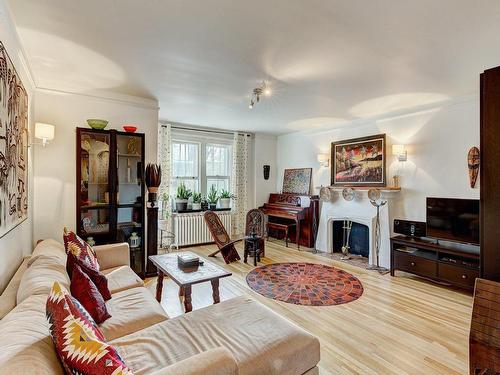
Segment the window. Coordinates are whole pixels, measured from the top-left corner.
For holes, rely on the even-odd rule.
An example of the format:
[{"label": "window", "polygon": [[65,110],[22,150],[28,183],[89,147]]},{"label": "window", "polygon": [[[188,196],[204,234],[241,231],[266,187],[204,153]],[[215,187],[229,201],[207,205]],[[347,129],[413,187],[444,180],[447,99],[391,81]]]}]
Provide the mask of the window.
[{"label": "window", "polygon": [[172,143],[172,174],[173,180],[171,186],[172,191],[175,195],[178,186],[183,182],[189,190],[198,192],[200,188],[199,153],[200,144],[196,143],[180,142],[176,141]]},{"label": "window", "polygon": [[230,144],[207,142],[202,140],[198,142],[190,141],[173,140],[171,152],[172,168],[172,173],[171,194],[175,196],[177,188],[183,181],[187,188],[195,192],[201,192],[205,196],[213,184],[219,192],[223,189],[230,192],[231,183],[232,148]]},{"label": "window", "polygon": [[229,146],[225,145],[207,144],[206,147],[206,181],[207,192],[213,184],[218,191],[223,190],[230,191],[230,170],[229,155],[230,153]]}]

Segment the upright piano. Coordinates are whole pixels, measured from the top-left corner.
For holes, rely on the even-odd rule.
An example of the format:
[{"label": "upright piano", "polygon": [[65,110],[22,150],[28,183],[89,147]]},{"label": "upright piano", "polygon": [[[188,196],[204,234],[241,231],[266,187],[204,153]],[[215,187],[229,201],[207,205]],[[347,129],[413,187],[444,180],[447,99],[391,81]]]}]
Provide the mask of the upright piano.
[{"label": "upright piano", "polygon": [[[319,196],[315,196],[307,195],[270,193],[269,201],[259,208],[267,215],[269,222],[285,224],[290,223],[295,223],[296,225],[290,229],[290,241],[309,248],[314,248],[314,243],[316,236],[319,213]],[[269,233],[272,237],[276,237],[277,233]]]}]

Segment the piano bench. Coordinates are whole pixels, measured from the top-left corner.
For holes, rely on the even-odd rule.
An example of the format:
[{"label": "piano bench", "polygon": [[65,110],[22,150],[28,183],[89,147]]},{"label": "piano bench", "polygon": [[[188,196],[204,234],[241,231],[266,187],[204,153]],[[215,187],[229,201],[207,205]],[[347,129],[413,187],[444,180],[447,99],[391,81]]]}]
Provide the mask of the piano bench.
[{"label": "piano bench", "polygon": [[271,229],[284,232],[285,236],[285,241],[286,247],[288,247],[289,235],[289,228],[297,225],[294,223],[285,224],[279,223],[267,222],[266,227],[267,225],[267,237],[269,240],[269,229]]}]

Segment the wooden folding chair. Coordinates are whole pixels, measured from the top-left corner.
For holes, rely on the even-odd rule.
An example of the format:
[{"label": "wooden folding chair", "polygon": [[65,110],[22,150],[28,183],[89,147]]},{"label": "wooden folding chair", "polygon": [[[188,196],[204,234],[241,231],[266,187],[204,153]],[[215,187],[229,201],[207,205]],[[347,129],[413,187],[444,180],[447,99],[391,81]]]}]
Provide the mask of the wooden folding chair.
[{"label": "wooden folding chair", "polygon": [[218,247],[218,250],[208,255],[211,257],[215,257],[220,251],[226,263],[227,264],[237,261],[241,259],[234,245],[236,243],[244,239],[239,239],[232,241],[231,240],[219,217],[215,212],[211,211],[206,211],[204,214],[204,219],[211,234],[215,242]]},{"label": "wooden folding chair", "polygon": [[[265,216],[263,212],[259,209],[252,209],[247,212],[246,219],[245,236],[249,236],[254,235],[260,237],[259,242],[259,248],[261,251],[262,256],[265,256],[265,241],[266,231]],[[245,253],[247,250],[247,244],[245,241]]]},{"label": "wooden folding chair", "polygon": [[488,280],[477,278],[475,285],[474,297],[469,342],[469,353],[470,375],[491,375],[500,373],[500,283]]}]

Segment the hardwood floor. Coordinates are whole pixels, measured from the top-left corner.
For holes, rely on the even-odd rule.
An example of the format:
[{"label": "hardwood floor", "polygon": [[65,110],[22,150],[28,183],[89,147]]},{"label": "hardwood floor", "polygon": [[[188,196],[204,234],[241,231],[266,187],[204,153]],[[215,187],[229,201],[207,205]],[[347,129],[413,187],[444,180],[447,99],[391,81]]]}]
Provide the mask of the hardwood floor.
[{"label": "hardwood floor", "polygon": [[[341,262],[334,261],[319,255],[297,250],[293,247],[287,248],[279,243],[269,242],[266,246],[266,256],[260,264],[283,262],[309,262],[325,264],[344,269],[360,279],[364,287],[364,293],[358,300],[342,305],[323,307],[298,306],[268,299],[252,291],[247,285],[245,279],[246,275],[253,267],[253,263],[238,262],[226,265],[220,256],[211,260],[231,271],[233,276],[220,280],[221,301],[240,295],[249,295],[318,337],[321,342],[321,352],[320,373],[324,375],[335,374],[409,374],[413,375],[422,374],[468,374],[468,339],[472,301],[470,294],[434,284],[407,274],[399,273],[393,277],[366,270]],[[165,279],[162,304],[169,316],[173,317],[183,313],[182,303],[178,296],[178,287],[170,280]],[[193,286],[193,309],[198,309],[213,303],[210,283]],[[188,249],[204,256],[213,251],[214,246],[209,245]],[[150,278],[147,285],[154,289],[155,282]],[[243,251],[241,246],[237,249],[242,256]]]}]

